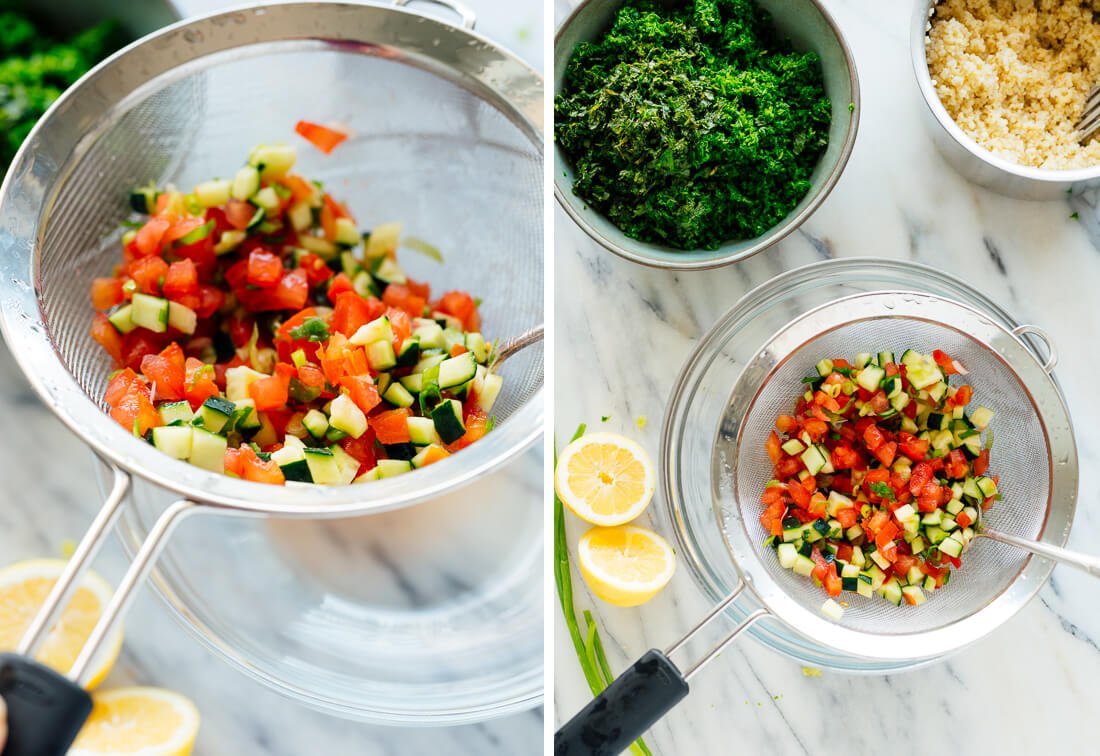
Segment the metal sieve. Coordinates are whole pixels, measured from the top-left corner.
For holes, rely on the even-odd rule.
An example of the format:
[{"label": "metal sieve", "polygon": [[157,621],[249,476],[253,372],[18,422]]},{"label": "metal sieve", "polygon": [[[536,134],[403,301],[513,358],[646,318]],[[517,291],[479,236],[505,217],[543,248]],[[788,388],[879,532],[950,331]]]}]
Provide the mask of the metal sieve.
[{"label": "metal sieve", "polygon": [[107,275],[118,260],[127,191],[150,180],[186,187],[236,169],[255,143],[290,139],[297,119],[346,123],[355,135],[328,158],[305,146],[299,152],[299,170],[348,202],[365,228],[384,221],[403,220],[407,232],[440,246],[447,260],[443,266],[411,253],[403,263],[412,277],[430,282],[436,291],[461,287],[483,296],[483,331],[490,337],[512,338],[542,323],[543,302],[542,80],[513,55],[472,32],[473,14],[452,0],[431,0],[450,9],[461,19],[459,27],[397,7],[321,2],[259,6],[209,15],[166,28],[118,52],[83,78],[55,104],[24,143],[0,190],[0,326],[17,361],[46,404],[114,470],[112,492],[15,656],[2,658],[0,688],[23,734],[13,731],[6,754],[62,752],[76,730],[55,724],[54,740],[38,741],[31,725],[57,710],[12,692],[35,685],[79,709],[90,705],[85,694],[49,671],[27,663],[72,587],[117,516],[133,481],[166,488],[180,498],[155,523],[68,678],[77,682],[151,567],[166,534],[186,515],[202,512],[312,518],[350,517],[406,506],[471,482],[527,448],[542,433],[542,347],[527,348],[502,366],[506,386],[494,410],[499,422],[494,432],[468,450],[414,474],[360,486],[265,486],[212,473],[174,460],[128,434],[104,413],[101,397],[112,365],[87,334],[92,315],[86,289],[94,276]]},{"label": "metal sieve", "polygon": [[[1077,497],[1077,453],[1069,415],[1051,375],[1056,359],[1049,340],[1039,329],[1026,325],[1011,331],[967,305],[932,294],[902,291],[876,291],[837,299],[802,314],[771,336],[742,368],[717,421],[710,457],[712,505],[740,580],[732,592],[688,634],[663,652],[651,650],[558,732],[556,754],[619,753],[688,693],[688,680],[755,621],[768,617],[835,651],[857,657],[890,661],[923,660],[953,652],[981,638],[1011,617],[1039,590],[1054,567],[1051,561],[1031,558],[1030,550],[1100,575],[1100,561],[1064,551]],[[843,594],[848,607],[837,623],[820,613],[826,595],[810,581],[782,568],[759,521],[761,494],[773,471],[764,444],[779,414],[788,414],[804,388],[801,379],[823,358],[846,357],[866,350],[945,350],[970,371],[964,380],[974,388],[974,401],[995,410],[992,471],[1001,475],[999,487],[1004,497],[985,514],[983,539],[975,540],[948,586],[933,592],[921,607],[897,607],[877,597]],[[724,611],[747,589],[761,605],[683,672],[668,658]],[[683,453],[666,422],[661,455],[675,467]],[[1037,336],[1048,345],[1049,360],[1042,364],[1021,338],[1026,334]],[[696,349],[695,355],[707,354],[712,333]],[[710,360],[733,359],[719,349]]]}]

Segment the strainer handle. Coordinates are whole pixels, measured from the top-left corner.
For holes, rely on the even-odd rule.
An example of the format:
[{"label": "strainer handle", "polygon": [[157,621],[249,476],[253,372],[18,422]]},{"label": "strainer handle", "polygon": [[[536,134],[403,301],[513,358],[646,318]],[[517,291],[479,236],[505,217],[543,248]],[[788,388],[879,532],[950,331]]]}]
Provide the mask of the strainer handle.
[{"label": "strainer handle", "polygon": [[0,654],[0,695],[3,699],[9,726],[6,743],[2,751],[3,756],[64,756],[92,710],[92,698],[82,687],[55,671],[33,660],[18,654]]},{"label": "strainer handle", "polygon": [[983,528],[979,531],[980,535],[1005,544],[1011,545],[1034,554],[1081,570],[1096,578],[1100,578],[1100,558],[1095,557],[1037,541],[1030,540]]},{"label": "strainer handle", "polygon": [[1044,372],[1050,374],[1055,369],[1058,360],[1058,356],[1056,348],[1052,339],[1046,331],[1034,325],[1021,325],[1012,329],[1011,333],[1019,338],[1025,335],[1032,335],[1039,339],[1043,344],[1047,353],[1047,361],[1042,365]]},{"label": "strainer handle", "polygon": [[476,15],[472,9],[455,0],[394,0],[394,4],[399,7],[406,7],[412,2],[426,2],[448,8],[450,10],[460,17],[462,27],[469,30],[473,30],[476,23]]},{"label": "strainer handle", "polygon": [[614,756],[625,750],[688,694],[689,686],[683,675],[672,661],[661,651],[653,649],[644,655],[555,733],[554,756]]}]

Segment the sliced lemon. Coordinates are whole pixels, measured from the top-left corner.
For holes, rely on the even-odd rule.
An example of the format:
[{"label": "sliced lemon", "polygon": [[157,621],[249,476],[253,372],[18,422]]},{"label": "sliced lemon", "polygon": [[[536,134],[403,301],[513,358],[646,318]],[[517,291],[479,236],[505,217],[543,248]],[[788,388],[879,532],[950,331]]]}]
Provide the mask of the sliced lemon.
[{"label": "sliced lemon", "polygon": [[650,600],[668,583],[675,571],[675,553],[666,540],[645,528],[629,525],[608,528],[600,527],[592,528],[582,536],[578,546],[578,560],[582,576],[594,594],[605,602],[622,607],[637,606]]},{"label": "sliced lemon", "polygon": [[[66,565],[64,560],[36,559],[15,563],[0,570],[0,650],[9,651],[14,650]],[[93,572],[87,570],[65,609],[40,648],[36,658],[61,673],[68,673],[114,592],[110,584]],[[92,663],[87,688],[92,690],[106,677],[118,657],[122,642],[122,632],[119,626],[106,641]]]},{"label": "sliced lemon", "polygon": [[188,756],[192,751],[200,722],[199,712],[188,699],[172,691],[147,687],[131,687],[93,694],[93,711],[73,744],[67,756]]},{"label": "sliced lemon", "polygon": [[555,471],[555,487],[560,500],[577,516],[594,525],[613,526],[627,523],[639,516],[645,509],[653,496],[656,475],[653,464],[644,449],[637,443],[620,435],[608,433],[596,433],[581,437],[567,446],[560,456]]}]

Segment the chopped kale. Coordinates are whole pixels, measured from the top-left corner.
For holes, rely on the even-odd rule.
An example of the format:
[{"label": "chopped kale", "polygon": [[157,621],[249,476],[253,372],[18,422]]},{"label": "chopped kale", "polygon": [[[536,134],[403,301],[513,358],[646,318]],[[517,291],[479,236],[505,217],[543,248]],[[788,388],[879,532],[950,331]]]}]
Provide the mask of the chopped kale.
[{"label": "chopped kale", "polygon": [[578,45],[565,70],[562,91],[555,104],[555,138],[574,165],[574,192],[632,238],[682,249],[716,248],[726,241],[757,237],[785,218],[809,190],[811,173],[827,146],[830,115],[819,58],[814,52],[796,52],[775,30],[768,15],[749,0],[697,0],[672,6],[660,0],[627,0],[602,39]]}]

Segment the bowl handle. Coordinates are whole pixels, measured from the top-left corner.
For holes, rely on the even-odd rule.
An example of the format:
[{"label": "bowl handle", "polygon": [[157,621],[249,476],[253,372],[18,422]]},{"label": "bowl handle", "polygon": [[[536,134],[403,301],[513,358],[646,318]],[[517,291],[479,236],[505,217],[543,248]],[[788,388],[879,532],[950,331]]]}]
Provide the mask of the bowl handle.
[{"label": "bowl handle", "polygon": [[[426,2],[446,7],[460,17],[462,27],[468,30],[473,30],[476,23],[476,15],[472,9],[455,0],[418,0],[421,2]],[[394,4],[399,7],[405,7],[415,0],[394,0]]]}]

